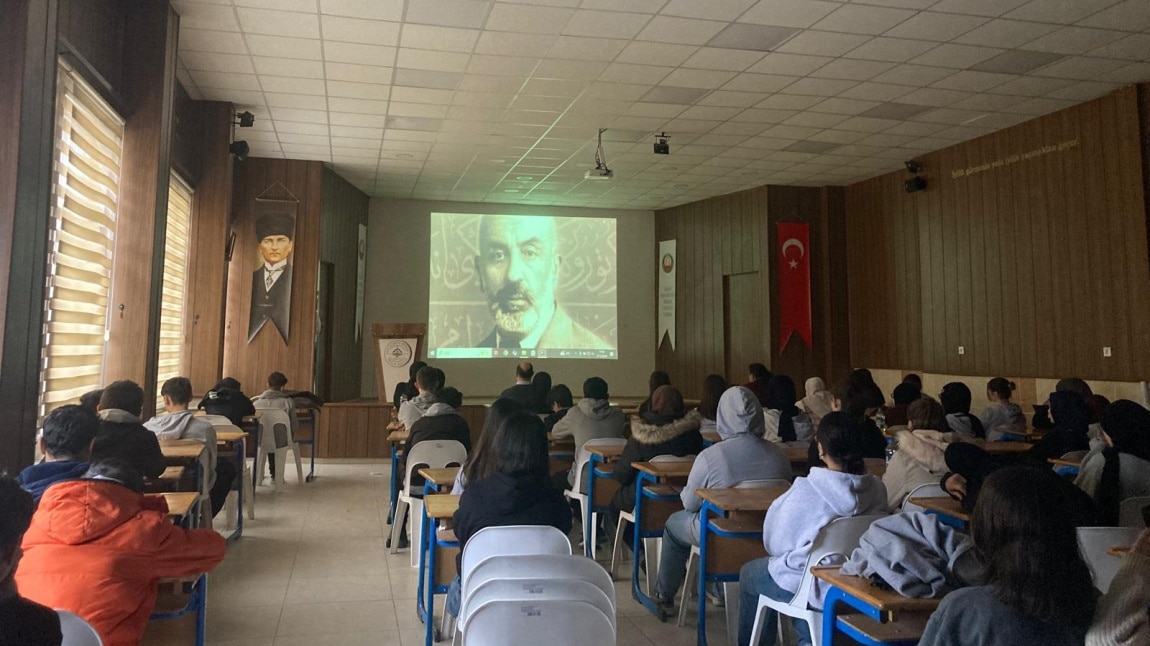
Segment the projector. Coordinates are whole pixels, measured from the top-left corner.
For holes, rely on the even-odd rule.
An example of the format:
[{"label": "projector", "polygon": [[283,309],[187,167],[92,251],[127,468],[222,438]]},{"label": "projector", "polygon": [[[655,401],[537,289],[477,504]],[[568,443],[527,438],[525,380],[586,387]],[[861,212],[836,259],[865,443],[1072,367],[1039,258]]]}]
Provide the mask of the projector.
[{"label": "projector", "polygon": [[610,180],[613,176],[613,172],[606,168],[596,168],[594,169],[590,169],[586,171],[584,176],[586,180]]}]

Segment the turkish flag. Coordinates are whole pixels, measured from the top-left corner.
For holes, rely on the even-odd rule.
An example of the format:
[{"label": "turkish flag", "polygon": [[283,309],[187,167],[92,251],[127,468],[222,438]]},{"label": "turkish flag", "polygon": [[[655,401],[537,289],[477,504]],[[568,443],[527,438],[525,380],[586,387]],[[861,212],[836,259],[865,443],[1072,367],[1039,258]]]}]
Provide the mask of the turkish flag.
[{"label": "turkish flag", "polygon": [[780,314],[780,353],[785,348],[792,334],[796,332],[810,350],[812,346],[812,311],[811,307],[809,225],[804,223],[776,223],[777,240]]}]

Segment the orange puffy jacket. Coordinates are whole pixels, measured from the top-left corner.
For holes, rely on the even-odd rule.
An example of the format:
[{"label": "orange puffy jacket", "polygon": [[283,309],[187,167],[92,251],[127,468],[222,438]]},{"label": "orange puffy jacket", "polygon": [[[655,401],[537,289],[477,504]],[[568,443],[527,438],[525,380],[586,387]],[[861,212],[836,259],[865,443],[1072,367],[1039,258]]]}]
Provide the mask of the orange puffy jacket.
[{"label": "orange puffy jacket", "polygon": [[59,483],[46,490],[22,543],[24,554],[15,577],[20,595],[52,608],[70,611],[89,621],[108,646],[139,644],[149,617],[155,606],[158,579],[168,577],[188,577],[213,569],[226,555],[226,541],[213,530],[185,530],[173,524],[166,516],[166,507],[113,481],[79,480]]}]

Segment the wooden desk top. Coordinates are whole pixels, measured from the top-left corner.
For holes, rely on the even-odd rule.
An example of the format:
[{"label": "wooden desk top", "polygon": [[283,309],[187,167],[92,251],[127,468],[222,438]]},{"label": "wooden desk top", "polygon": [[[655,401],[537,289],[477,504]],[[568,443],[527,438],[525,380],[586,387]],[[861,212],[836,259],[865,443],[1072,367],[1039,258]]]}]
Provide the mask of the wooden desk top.
[{"label": "wooden desk top", "polygon": [[193,460],[199,458],[206,448],[204,444],[197,440],[169,440],[160,442],[161,451],[164,457],[170,459],[182,459]]},{"label": "wooden desk top", "polygon": [[452,485],[461,467],[447,467],[445,468],[422,468],[418,470],[419,475],[423,476],[426,480],[438,486]]},{"label": "wooden desk top", "polygon": [[659,478],[676,477],[685,477],[689,475],[694,463],[694,459],[689,460],[660,462],[635,462],[631,465],[639,471]]},{"label": "wooden desk top", "polygon": [[410,434],[409,431],[403,430],[394,430],[396,431],[391,431],[387,437],[387,441],[392,444],[398,444],[406,442]]},{"label": "wooden desk top", "polygon": [[182,466],[168,466],[165,470],[157,479],[163,481],[177,481],[183,478],[186,468]]},{"label": "wooden desk top", "polygon": [[574,446],[574,440],[573,436],[567,436],[560,438],[555,438],[552,432],[548,432],[547,435],[548,442],[552,445],[567,445]]},{"label": "wooden desk top", "polygon": [[782,446],[784,452],[791,463],[799,463],[806,464],[808,461],[808,453],[809,447],[804,445],[800,445],[796,443],[789,443]]},{"label": "wooden desk top", "polygon": [[425,497],[424,502],[425,509],[429,517],[435,519],[449,519],[453,517],[456,510],[458,509],[461,496],[448,494],[433,494]]},{"label": "wooden desk top", "polygon": [[155,494],[147,494],[153,496],[162,496],[165,500],[169,509],[169,518],[176,519],[182,518],[188,514],[198,499],[198,494],[195,492],[166,492]]},{"label": "wooden desk top", "polygon": [[940,598],[931,599],[907,597],[894,592],[876,587],[867,579],[861,577],[844,575],[840,573],[841,568],[837,566],[812,567],[812,572],[815,577],[837,587],[867,603],[881,612],[927,612],[935,610],[941,602]]},{"label": "wooden desk top", "polygon": [[766,512],[773,502],[787,491],[790,487],[771,487],[769,488],[732,488],[698,489],[695,492],[699,497],[726,513],[735,512]]},{"label": "wooden desk top", "polygon": [[721,437],[717,431],[703,431],[701,434],[704,440],[712,443],[716,443],[721,441]]},{"label": "wooden desk top", "polygon": [[1081,458],[1074,459],[1056,458],[1049,458],[1047,462],[1055,466],[1074,467],[1076,468],[1081,466]]},{"label": "wooden desk top", "polygon": [[1004,453],[1015,453],[1029,451],[1033,445],[1027,442],[1007,441],[996,441],[994,442],[984,442],[979,444],[981,448],[989,453],[999,454]]},{"label": "wooden desk top", "polygon": [[940,513],[960,520],[969,523],[970,521],[970,514],[964,510],[959,502],[949,497],[939,497],[919,498],[909,498],[909,502],[916,504],[926,509]]},{"label": "wooden desk top", "polygon": [[234,426],[225,427],[221,426],[216,428],[217,442],[220,443],[230,443],[235,442],[246,437],[248,433]]},{"label": "wooden desk top", "polygon": [[624,447],[623,445],[611,445],[607,446],[593,446],[585,447],[588,452],[600,457],[606,462],[615,461],[621,454]]}]

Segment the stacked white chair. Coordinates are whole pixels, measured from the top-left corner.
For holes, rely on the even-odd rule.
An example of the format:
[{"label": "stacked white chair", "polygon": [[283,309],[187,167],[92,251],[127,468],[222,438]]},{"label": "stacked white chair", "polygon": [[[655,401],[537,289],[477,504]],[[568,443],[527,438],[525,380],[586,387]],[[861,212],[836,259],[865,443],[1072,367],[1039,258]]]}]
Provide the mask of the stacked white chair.
[{"label": "stacked white chair", "polygon": [[949,497],[949,494],[936,483],[928,483],[915,487],[906,497],[903,502],[901,512],[925,512],[926,509],[917,504],[910,502],[914,498],[926,498]]},{"label": "stacked white chair", "polygon": [[1076,530],[1079,550],[1090,571],[1095,586],[1101,593],[1106,593],[1121,564],[1121,559],[1108,553],[1109,549],[1115,547],[1129,547],[1137,538],[1141,530],[1133,527],[1081,527]]},{"label": "stacked white chair", "polygon": [[304,481],[298,443],[294,440],[289,413],[279,408],[261,408],[258,401],[256,407],[260,426],[259,449],[257,454],[256,467],[257,477],[262,477],[265,463],[269,454],[275,454],[277,467],[273,483],[277,486],[284,484],[287,464],[287,452],[290,448],[294,455],[298,481],[301,485]]},{"label": "stacked white chair", "polygon": [[599,646],[616,643],[616,634],[609,618],[591,603],[556,599],[490,602],[477,609],[472,617],[463,641],[464,646],[488,646],[538,643],[541,639],[551,646]]},{"label": "stacked white chair", "polygon": [[411,481],[418,468],[440,468],[462,465],[467,456],[466,448],[460,442],[453,440],[426,440],[419,443],[405,455],[406,473],[401,491],[398,496],[397,505],[389,539],[391,553],[397,553],[403,517],[410,506],[408,517],[408,535],[411,541],[410,560],[411,567],[418,567],[419,551],[422,535],[422,497],[413,496]]},{"label": "stacked white chair", "polygon": [[[646,582],[648,594],[653,594],[653,584],[657,577],[657,571],[661,546],[661,537],[643,538],[644,556],[646,564]],[[621,511],[616,529],[610,571],[613,578],[616,574],[616,568],[621,559],[623,544],[622,540],[624,531],[625,523],[635,524],[635,516],[633,511]],[[688,462],[694,460],[694,455],[684,456],[660,455],[650,459],[651,463],[666,462]],[[637,558],[637,554],[632,556]]]},{"label": "stacked white chair", "polygon": [[596,558],[596,546],[598,534],[598,512],[592,511],[590,526],[587,526],[587,507],[591,502],[586,494],[582,492],[585,487],[583,479],[585,469],[589,463],[591,454],[586,448],[593,446],[625,446],[626,440],[622,438],[601,438],[588,440],[579,451],[575,467],[575,481],[572,488],[564,492],[566,497],[577,502],[580,509],[580,521],[583,525],[583,537],[584,545],[590,544],[592,557]]},{"label": "stacked white chair", "polygon": [[822,612],[808,608],[808,601],[815,580],[810,568],[822,564],[829,557],[839,557],[843,562],[859,544],[860,538],[873,522],[886,517],[886,513],[836,519],[823,528],[816,537],[804,568],[804,572],[798,590],[789,601],[778,601],[760,594],[750,643],[758,644],[763,629],[767,609],[775,610],[781,616],[778,624],[781,637],[783,624],[782,616],[803,619],[809,624],[813,646],[822,645]]},{"label": "stacked white chair", "polygon": [[61,642],[62,646],[102,646],[102,640],[96,630],[84,619],[70,612],[62,610],[55,610],[59,618],[63,638]]}]

